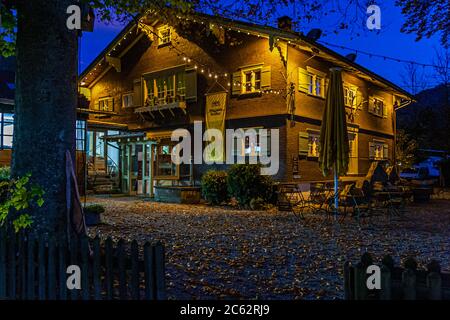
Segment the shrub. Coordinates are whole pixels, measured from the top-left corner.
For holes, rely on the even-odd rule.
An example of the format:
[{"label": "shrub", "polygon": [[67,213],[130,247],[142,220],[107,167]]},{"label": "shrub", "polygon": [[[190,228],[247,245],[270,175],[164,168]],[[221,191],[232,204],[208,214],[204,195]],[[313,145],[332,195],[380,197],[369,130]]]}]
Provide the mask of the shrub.
[{"label": "shrub", "polygon": [[261,166],[256,164],[234,164],[228,172],[227,184],[228,182],[228,190],[231,196],[235,197],[239,204],[244,207],[249,207],[252,200],[253,199],[261,198],[265,203],[272,203],[274,200],[274,189],[273,180],[268,176],[262,176],[260,173]]},{"label": "shrub", "polygon": [[210,170],[203,175],[201,180],[202,190],[202,194],[207,202],[213,205],[217,205],[228,201],[229,197],[227,189],[227,173],[224,171],[218,171]]},{"label": "shrub", "polygon": [[8,189],[5,195],[5,197],[0,204],[0,226],[4,226],[7,221],[10,221],[16,232],[26,228],[30,227],[33,221],[28,212],[31,205],[36,205],[40,207],[44,204],[44,193],[45,193],[41,187],[37,185],[31,185],[30,181],[31,175],[30,173],[25,176],[7,181],[0,182],[0,187]]},{"label": "shrub", "polygon": [[0,181],[9,181],[10,179],[10,167],[6,166],[7,167],[0,167]]},{"label": "shrub", "polygon": [[105,209],[103,205],[99,204],[93,204],[89,205],[88,204],[85,208],[84,206],[84,212],[87,213],[96,214],[100,214],[105,212]]}]

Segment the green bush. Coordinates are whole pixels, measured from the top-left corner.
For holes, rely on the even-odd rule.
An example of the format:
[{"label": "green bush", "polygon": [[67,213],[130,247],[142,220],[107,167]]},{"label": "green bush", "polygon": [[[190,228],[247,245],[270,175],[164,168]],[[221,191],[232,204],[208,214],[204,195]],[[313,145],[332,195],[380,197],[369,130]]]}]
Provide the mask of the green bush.
[{"label": "green bush", "polygon": [[10,167],[6,166],[8,167],[0,167],[0,181],[9,181],[10,179]]},{"label": "green bush", "polygon": [[29,211],[30,207],[34,205],[41,207],[44,202],[44,190],[39,186],[30,182],[31,174],[28,174],[19,178],[0,182],[0,188],[6,188],[7,190],[6,194],[2,194],[3,199],[0,204],[0,226],[4,226],[7,221],[10,221],[16,232],[31,226],[33,221]]},{"label": "green bush", "polygon": [[227,173],[224,171],[218,171],[210,170],[203,175],[201,180],[202,190],[202,194],[207,202],[213,205],[218,205],[229,200],[229,197],[227,189]]},{"label": "green bush", "polygon": [[84,212],[87,213],[96,214],[100,214],[105,212],[105,208],[103,205],[99,204],[92,204],[84,207]]},{"label": "green bush", "polygon": [[250,202],[254,199],[255,203],[259,203],[258,197],[266,203],[273,203],[275,197],[274,194],[274,186],[272,178],[268,176],[261,176],[261,166],[256,164],[235,164],[229,169],[227,181],[229,194],[235,198],[242,207],[250,207]]}]

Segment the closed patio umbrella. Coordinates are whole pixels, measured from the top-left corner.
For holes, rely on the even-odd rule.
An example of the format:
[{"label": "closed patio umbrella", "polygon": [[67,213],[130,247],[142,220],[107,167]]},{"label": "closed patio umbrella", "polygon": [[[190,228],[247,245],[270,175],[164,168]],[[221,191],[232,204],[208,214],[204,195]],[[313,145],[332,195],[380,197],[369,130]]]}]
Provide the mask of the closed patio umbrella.
[{"label": "closed patio umbrella", "polygon": [[347,173],[349,161],[349,143],[347,129],[346,118],[341,70],[340,68],[330,68],[330,79],[327,91],[325,107],[323,114],[320,138],[320,145],[319,166],[324,176],[329,175],[333,170],[334,176],[334,190],[335,197],[334,201],[335,207],[335,214],[337,214],[338,202],[338,177]]}]

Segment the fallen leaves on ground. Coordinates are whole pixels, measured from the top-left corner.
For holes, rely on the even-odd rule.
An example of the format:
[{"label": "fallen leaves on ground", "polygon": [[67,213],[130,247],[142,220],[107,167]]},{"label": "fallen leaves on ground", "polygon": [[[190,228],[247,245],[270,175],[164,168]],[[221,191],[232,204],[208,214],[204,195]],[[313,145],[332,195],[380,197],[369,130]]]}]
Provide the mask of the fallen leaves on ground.
[{"label": "fallen leaves on ground", "polygon": [[348,260],[357,262],[363,252],[369,251],[378,262],[386,254],[391,254],[398,264],[408,256],[416,257],[422,267],[432,259],[438,259],[444,272],[450,272],[450,200],[433,200],[430,204],[410,205],[405,216],[391,219],[384,217],[373,217],[359,229],[355,221],[350,218],[339,224],[325,223],[323,217],[307,216],[307,222],[301,221],[290,213],[271,211],[246,211],[202,205],[188,205],[157,203],[135,198],[119,198],[93,197],[86,200],[91,203],[102,203],[106,208],[102,224],[89,229],[89,234],[118,239],[145,241],[161,241],[166,247],[166,278],[168,297],[175,299],[343,299],[343,263]]}]

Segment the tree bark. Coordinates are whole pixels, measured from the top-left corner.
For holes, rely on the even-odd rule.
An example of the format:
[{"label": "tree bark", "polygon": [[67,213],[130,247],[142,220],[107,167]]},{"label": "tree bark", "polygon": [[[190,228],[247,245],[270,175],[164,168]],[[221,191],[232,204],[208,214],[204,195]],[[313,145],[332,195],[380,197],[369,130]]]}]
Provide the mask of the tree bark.
[{"label": "tree bark", "polygon": [[71,0],[20,0],[17,5],[18,28],[17,32],[16,55],[17,59],[13,157],[12,162],[12,176],[16,177],[31,173],[31,181],[41,186],[45,190],[44,205],[40,208],[34,207],[29,211],[33,218],[32,230],[37,233],[65,232],[67,226],[65,186],[65,153],[68,149],[74,156],[77,95],[77,31],[68,29],[65,22],[68,17],[66,11],[68,6],[75,3]]}]

